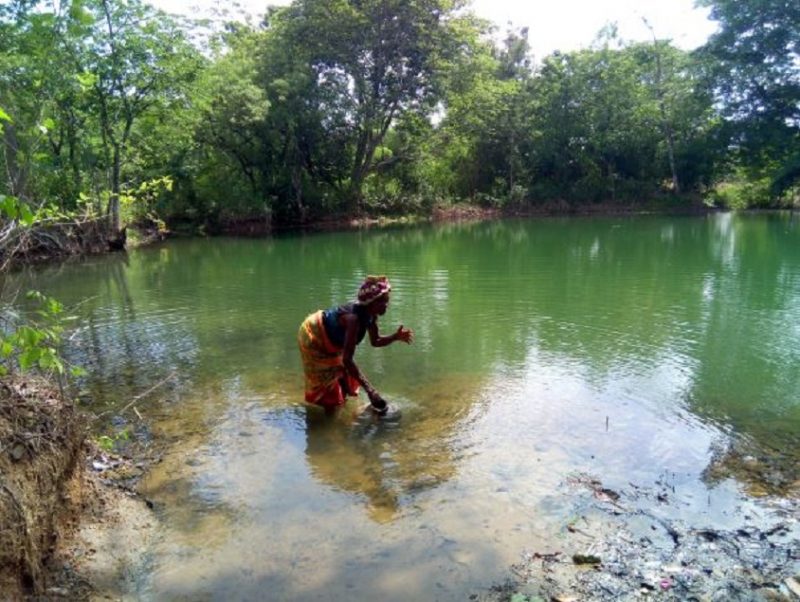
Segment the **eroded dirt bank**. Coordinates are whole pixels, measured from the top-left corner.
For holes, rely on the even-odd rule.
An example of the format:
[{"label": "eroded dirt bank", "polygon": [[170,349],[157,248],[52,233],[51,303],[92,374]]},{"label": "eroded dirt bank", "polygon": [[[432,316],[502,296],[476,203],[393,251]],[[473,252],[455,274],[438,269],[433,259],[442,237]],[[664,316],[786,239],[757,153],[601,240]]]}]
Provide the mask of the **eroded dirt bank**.
[{"label": "eroded dirt bank", "polygon": [[40,594],[45,592],[44,561],[54,550],[60,525],[71,522],[74,506],[68,499],[71,479],[80,471],[79,451],[84,438],[83,422],[74,406],[44,382],[27,379],[4,379],[0,384],[0,590],[8,598],[20,597],[23,593]]},{"label": "eroded dirt bank", "polygon": [[90,418],[81,412],[53,386],[41,379],[5,377],[0,383],[0,600],[86,600],[94,596],[115,595],[125,587],[125,571],[138,563],[137,555],[153,531],[152,514],[142,499],[118,486],[93,467],[99,452],[87,439]]}]

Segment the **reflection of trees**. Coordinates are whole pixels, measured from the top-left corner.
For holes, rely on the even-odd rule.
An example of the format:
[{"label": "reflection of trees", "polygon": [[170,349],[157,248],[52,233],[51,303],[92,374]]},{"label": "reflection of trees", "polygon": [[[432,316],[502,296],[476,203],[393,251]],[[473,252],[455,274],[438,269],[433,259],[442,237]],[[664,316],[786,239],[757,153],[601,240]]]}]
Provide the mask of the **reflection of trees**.
[{"label": "reflection of trees", "polygon": [[788,215],[746,217],[722,223],[725,227],[718,238],[720,267],[707,278],[703,309],[703,333],[698,339],[697,354],[702,360],[698,364],[689,397],[693,410],[699,414],[733,427],[737,431],[750,437],[764,449],[781,448],[797,449],[800,441],[796,426],[800,423],[800,373],[796,368],[800,360],[800,329],[796,320],[800,311],[800,251],[797,241],[800,225]]},{"label": "reflection of trees", "polygon": [[[393,302],[381,325],[385,331],[401,322],[417,331],[417,344],[376,350],[362,344],[356,357],[376,386],[388,396],[405,395],[426,409],[425,421],[447,432],[458,426],[439,409],[438,384],[468,377],[473,394],[496,371],[522,369],[532,351],[574,364],[579,376],[601,386],[623,373],[648,377],[664,366],[682,375],[688,391],[674,391],[674,382],[653,382],[669,400],[687,401],[692,411],[765,442],[797,442],[792,433],[800,419],[800,371],[795,370],[800,347],[797,219],[767,216],[714,218],[627,218],[523,220],[278,237],[268,240],[173,241],[160,247],[133,252],[128,265],[111,257],[45,273],[55,286],[48,291],[69,305],[90,297],[82,307],[86,320],[75,340],[77,359],[97,374],[97,397],[138,393],[174,370],[194,387],[237,376],[254,391],[299,390],[301,376],[294,338],[297,326],[308,312],[350,299],[365,273],[387,273],[394,284]],[[397,474],[423,454],[397,444],[393,452],[408,454],[391,473],[394,484],[404,482]],[[476,396],[466,391],[457,403],[472,403]]]},{"label": "reflection of trees", "polygon": [[72,335],[68,352],[76,363],[86,368],[89,373],[87,383],[91,398],[103,402],[125,403],[131,396],[141,392],[173,372],[185,375],[195,352],[193,336],[183,320],[172,312],[156,311],[143,293],[145,289],[140,278],[142,266],[137,262],[130,262],[126,254],[113,256],[95,271],[90,281],[95,292],[78,308],[82,316],[80,328]]},{"label": "reflection of trees", "polygon": [[[428,275],[423,280],[410,278],[407,294],[400,278],[395,303],[416,317],[422,354],[428,341],[437,362],[425,372],[435,379],[437,368],[485,374],[502,366],[513,368],[520,365],[531,348],[574,363],[590,381],[605,383],[619,373],[653,374],[665,366],[685,376],[678,386],[688,383],[689,391],[671,390],[675,383],[658,383],[668,399],[687,400],[693,412],[728,427],[766,447],[798,446],[800,374],[797,370],[800,333],[796,318],[800,312],[800,249],[796,243],[799,221],[786,214],[754,217],[716,216],[709,218],[617,218],[499,222],[395,233],[369,238],[370,253],[383,257],[410,256],[407,272]],[[392,355],[391,371],[412,374],[419,355]]]},{"label": "reflection of trees", "polygon": [[[405,312],[415,317],[419,338],[435,341],[437,355],[449,358],[466,371],[488,371],[499,363],[514,365],[524,360],[532,341],[546,351],[565,353],[596,369],[607,369],[627,356],[658,355],[664,349],[684,339],[683,327],[700,314],[701,290],[691,273],[702,274],[710,257],[706,243],[705,221],[697,220],[674,225],[672,219],[604,220],[565,220],[515,221],[465,225],[457,234],[444,234],[437,229],[373,237],[367,244],[385,257],[409,257],[408,264],[399,268],[392,312]],[[404,283],[403,273],[413,275]]]},{"label": "reflection of trees", "polygon": [[[157,267],[153,262],[142,262],[139,254],[133,261],[127,253],[89,258],[78,263],[67,263],[37,271],[30,271],[19,277],[23,287],[45,290],[63,302],[69,314],[74,314],[78,320],[68,323],[65,352],[70,361],[86,369],[89,375],[80,383],[91,400],[102,403],[125,403],[132,395],[139,394],[174,371],[184,377],[195,353],[193,336],[179,316],[174,313],[156,308],[147,286],[142,282],[142,275]],[[155,249],[150,256],[161,257]]]}]

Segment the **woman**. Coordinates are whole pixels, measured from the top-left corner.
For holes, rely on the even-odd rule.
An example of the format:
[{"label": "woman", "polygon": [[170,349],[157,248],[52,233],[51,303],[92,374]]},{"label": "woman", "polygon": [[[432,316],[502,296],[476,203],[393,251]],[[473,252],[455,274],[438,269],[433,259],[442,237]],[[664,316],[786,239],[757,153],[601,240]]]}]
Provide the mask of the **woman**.
[{"label": "woman", "polygon": [[371,410],[384,415],[388,409],[387,403],[371,385],[354,361],[355,348],[368,332],[372,347],[384,347],[398,340],[410,344],[413,339],[413,332],[400,325],[394,333],[388,336],[380,336],[377,318],[385,314],[389,302],[391,285],[385,276],[368,276],[359,288],[356,301],[326,310],[317,311],[306,318],[299,329],[298,339],[305,375],[305,401],[330,409],[344,405],[347,396],[356,396],[361,385],[369,397]]}]

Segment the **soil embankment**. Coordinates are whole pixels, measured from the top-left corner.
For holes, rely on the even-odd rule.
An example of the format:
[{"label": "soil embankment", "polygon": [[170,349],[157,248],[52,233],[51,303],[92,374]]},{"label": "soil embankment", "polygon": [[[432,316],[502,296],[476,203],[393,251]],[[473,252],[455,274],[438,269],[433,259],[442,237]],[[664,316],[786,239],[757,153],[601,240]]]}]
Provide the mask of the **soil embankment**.
[{"label": "soil embankment", "polygon": [[35,379],[6,377],[0,383],[0,602],[30,599],[57,599],[84,600],[96,594],[116,594],[126,580],[125,571],[138,564],[136,556],[154,531],[151,512],[141,498],[113,485],[118,482],[105,477],[107,469],[125,464],[123,460],[97,462],[97,452],[86,438],[89,419],[47,382]]},{"label": "soil embankment", "polygon": [[73,405],[45,383],[28,379],[5,379],[0,385],[0,591],[12,599],[25,593],[42,594],[45,588],[44,561],[54,550],[59,528],[73,520],[74,505],[69,501],[70,482],[80,470],[80,448],[85,436],[83,422]]}]

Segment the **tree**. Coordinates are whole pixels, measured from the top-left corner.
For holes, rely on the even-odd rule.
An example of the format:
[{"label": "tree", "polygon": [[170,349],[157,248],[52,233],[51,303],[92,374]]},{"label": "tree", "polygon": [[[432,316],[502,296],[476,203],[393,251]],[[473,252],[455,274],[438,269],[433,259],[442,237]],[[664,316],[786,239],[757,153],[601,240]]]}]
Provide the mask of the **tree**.
[{"label": "tree", "polygon": [[[49,141],[61,151],[62,143],[55,131],[56,100],[67,78],[58,65],[64,61],[63,40],[68,16],[57,11],[38,10],[33,2],[15,2],[0,7],[0,102],[14,119],[7,121],[3,130],[2,154],[5,168],[0,180],[4,185],[5,192],[37,204],[41,201],[37,187],[42,183],[42,172],[46,162],[41,160],[41,154],[47,154]],[[41,173],[34,173],[38,167]]]},{"label": "tree", "polygon": [[719,29],[698,52],[699,58],[705,59],[731,132],[732,143],[741,163],[750,168],[755,177],[766,172],[772,180],[777,193],[800,180],[800,155],[797,151],[800,134],[800,3],[790,0],[701,0],[700,4],[711,8],[711,18],[719,22]]},{"label": "tree", "polygon": [[489,23],[474,19],[465,23],[459,56],[449,62],[445,76],[439,123],[418,144],[424,151],[416,167],[421,175],[426,193],[442,198],[470,198],[493,204],[505,203],[511,199],[522,200],[527,184],[526,147],[530,134],[527,105],[530,101],[528,87],[533,76],[526,28],[508,31],[503,44],[497,47],[491,40]]},{"label": "tree", "polygon": [[659,41],[656,36],[653,28],[645,17],[643,19],[644,23],[651,33],[653,37],[653,53],[655,60],[655,66],[654,91],[658,103],[661,120],[662,128],[667,146],[669,163],[672,179],[672,188],[675,193],[680,193],[680,181],[675,161],[675,141],[671,118],[669,109],[667,105],[667,92],[665,88],[665,79],[664,68],[662,58],[662,50],[664,43]]},{"label": "tree", "polygon": [[316,98],[322,113],[333,115],[329,126],[346,135],[340,139],[345,147],[339,150],[349,156],[349,171],[345,183],[352,210],[361,210],[363,181],[383,159],[376,159],[376,151],[382,144],[391,127],[400,119],[413,114],[425,115],[431,112],[438,98],[441,81],[440,65],[457,51],[459,43],[457,9],[462,8],[462,0],[297,0],[278,16],[286,22],[286,35],[294,53],[305,58],[313,73],[315,85],[322,91]]},{"label": "tree", "polygon": [[90,32],[82,39],[86,45],[81,56],[83,71],[92,78],[93,98],[99,120],[107,166],[110,170],[110,193],[107,212],[112,233],[120,233],[120,198],[125,158],[135,122],[158,105],[166,106],[179,105],[184,99],[187,84],[192,80],[199,66],[199,56],[187,41],[183,32],[175,22],[165,14],[138,0],[88,0],[84,6],[93,19]]}]

